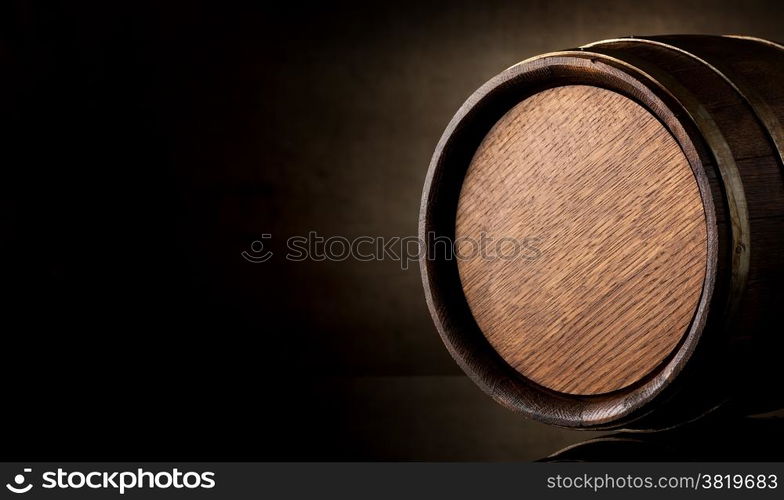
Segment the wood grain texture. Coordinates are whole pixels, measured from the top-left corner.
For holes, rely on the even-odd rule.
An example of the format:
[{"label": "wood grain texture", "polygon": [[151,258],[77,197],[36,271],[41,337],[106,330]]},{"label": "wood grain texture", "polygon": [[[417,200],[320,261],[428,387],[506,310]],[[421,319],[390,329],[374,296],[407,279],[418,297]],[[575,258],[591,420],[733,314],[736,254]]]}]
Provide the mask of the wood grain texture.
[{"label": "wood grain texture", "polygon": [[[470,164],[459,197],[455,233],[458,243],[458,266],[464,294],[477,324],[496,351],[523,376],[547,388],[567,394],[594,395],[620,390],[642,379],[660,365],[676,348],[694,316],[705,277],[707,254],[706,218],[699,190],[690,165],[676,141],[658,120],[637,103],[617,93],[592,86],[570,85],[538,92],[508,111],[485,137]],[[510,259],[493,255],[501,238],[513,238],[536,247]],[[490,241],[484,254],[465,252],[467,241]]]}]

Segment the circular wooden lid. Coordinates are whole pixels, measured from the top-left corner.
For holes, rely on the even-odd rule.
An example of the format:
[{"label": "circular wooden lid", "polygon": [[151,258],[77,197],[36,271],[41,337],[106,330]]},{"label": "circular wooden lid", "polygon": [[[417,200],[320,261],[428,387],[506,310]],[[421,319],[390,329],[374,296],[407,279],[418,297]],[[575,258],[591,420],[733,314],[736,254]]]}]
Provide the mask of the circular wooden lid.
[{"label": "circular wooden lid", "polygon": [[521,102],[502,117],[482,141],[471,162],[460,193],[456,224],[458,268],[466,300],[483,334],[506,362],[527,378],[547,388],[564,393],[582,395],[602,394],[625,388],[654,371],[678,345],[694,316],[703,286],[707,260],[706,218],[698,186],[685,154],[664,126],[642,106],[618,93],[592,86],[570,85],[542,91]]}]

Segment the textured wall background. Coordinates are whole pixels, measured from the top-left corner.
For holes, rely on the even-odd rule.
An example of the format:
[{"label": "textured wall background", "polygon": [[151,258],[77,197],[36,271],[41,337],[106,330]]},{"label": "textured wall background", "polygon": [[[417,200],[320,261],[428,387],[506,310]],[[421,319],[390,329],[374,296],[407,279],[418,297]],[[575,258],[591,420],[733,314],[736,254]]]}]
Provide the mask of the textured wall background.
[{"label": "textured wall background", "polygon": [[55,8],[14,1],[3,7],[0,62],[8,71],[1,88],[9,159],[2,173],[2,264],[7,352],[25,354],[7,359],[2,374],[17,403],[6,419],[19,432],[5,447],[5,455],[196,456],[295,458],[452,459],[533,459],[588,436],[531,423],[493,404],[461,374],[442,346],[427,313],[416,266],[404,271],[394,262],[247,263],[239,255],[264,233],[272,234],[272,250],[281,251],[284,238],[296,234],[402,236],[415,234],[421,188],[432,150],[453,113],[473,90],[499,71],[527,57],[614,36],[668,33],[741,33],[784,40],[777,2],[753,1],[549,1],[350,4],[307,6],[297,2],[274,6],[196,2],[108,5],[103,2]]}]

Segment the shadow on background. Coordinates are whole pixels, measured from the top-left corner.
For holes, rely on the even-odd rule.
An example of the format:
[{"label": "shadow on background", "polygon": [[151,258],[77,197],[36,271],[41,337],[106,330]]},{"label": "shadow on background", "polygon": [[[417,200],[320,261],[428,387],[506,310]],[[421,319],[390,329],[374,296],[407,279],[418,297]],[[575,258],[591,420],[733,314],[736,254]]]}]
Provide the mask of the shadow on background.
[{"label": "shadow on background", "polygon": [[666,461],[784,461],[784,416],[744,417],[725,415],[715,415],[669,430],[650,432],[625,431],[612,433],[571,445],[543,459],[547,462],[579,461],[592,462]]}]

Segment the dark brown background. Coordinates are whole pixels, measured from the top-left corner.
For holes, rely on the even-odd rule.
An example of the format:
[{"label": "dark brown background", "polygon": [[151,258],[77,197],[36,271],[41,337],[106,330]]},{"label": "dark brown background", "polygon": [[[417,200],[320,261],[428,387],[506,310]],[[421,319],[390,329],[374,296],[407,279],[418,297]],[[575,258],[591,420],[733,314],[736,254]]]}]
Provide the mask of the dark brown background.
[{"label": "dark brown background", "polygon": [[[325,236],[406,236],[415,234],[421,188],[432,150],[450,117],[472,91],[496,73],[527,57],[614,36],[669,33],[740,33],[784,40],[778,1],[552,1],[343,4],[330,5],[181,2],[158,4],[99,2],[48,6],[34,2],[7,2],[2,8],[0,53],[5,158],[1,176],[4,381],[5,457],[214,457],[455,460],[535,459],[589,435],[534,424],[496,405],[463,376],[440,343],[425,307],[417,266],[402,271],[396,262],[286,263],[282,258],[284,238],[313,230]],[[272,234],[273,261],[249,264],[239,254],[264,233]]]}]

